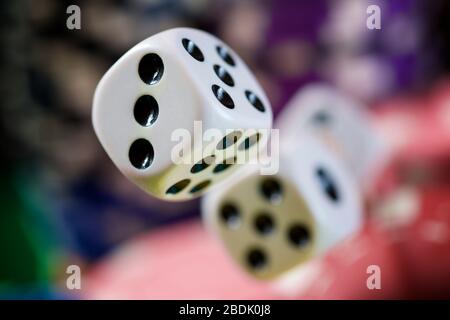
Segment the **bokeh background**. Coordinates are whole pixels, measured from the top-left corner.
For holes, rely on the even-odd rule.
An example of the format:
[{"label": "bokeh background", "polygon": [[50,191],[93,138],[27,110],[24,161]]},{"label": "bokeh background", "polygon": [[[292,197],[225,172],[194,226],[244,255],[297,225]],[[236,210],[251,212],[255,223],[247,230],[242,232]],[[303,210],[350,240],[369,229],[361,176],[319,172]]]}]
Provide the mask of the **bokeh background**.
[{"label": "bokeh background", "polygon": [[[422,98],[446,83],[450,67],[450,2],[443,0],[340,0],[299,1],[295,0],[117,0],[113,1],[17,0],[0,3],[1,49],[0,185],[0,297],[73,298],[83,297],[83,292],[65,292],[66,266],[77,263],[86,273],[98,263],[140,235],[151,234],[163,226],[179,225],[199,218],[199,202],[164,203],[146,195],[119,173],[100,146],[93,132],[90,116],[93,94],[97,83],[106,70],[126,51],[140,41],[160,31],[177,26],[188,26],[206,30],[220,37],[240,54],[254,72],[267,93],[277,114],[293,94],[305,84],[320,81],[330,84],[363,103],[372,114],[397,108],[425,112],[431,106]],[[367,30],[366,25],[366,9],[371,3],[381,6],[382,30]],[[66,25],[66,8],[73,3],[81,7],[81,30],[67,30]],[[417,171],[408,172],[410,176],[417,177]]]}]

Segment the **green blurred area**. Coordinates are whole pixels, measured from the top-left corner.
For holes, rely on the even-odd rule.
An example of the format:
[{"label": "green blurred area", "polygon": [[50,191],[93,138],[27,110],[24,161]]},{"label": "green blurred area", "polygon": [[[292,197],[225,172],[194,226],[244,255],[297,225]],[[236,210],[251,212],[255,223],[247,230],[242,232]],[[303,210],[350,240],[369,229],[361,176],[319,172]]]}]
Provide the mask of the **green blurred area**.
[{"label": "green blurred area", "polygon": [[43,225],[47,213],[44,203],[39,197],[39,192],[34,192],[32,183],[27,179],[23,179],[18,176],[3,176],[0,180],[0,201],[1,205],[0,224],[0,242],[1,250],[0,277],[0,290],[10,289],[39,287],[46,286],[52,277],[52,266],[57,255],[57,249],[53,246],[55,240],[50,231],[48,226]]}]

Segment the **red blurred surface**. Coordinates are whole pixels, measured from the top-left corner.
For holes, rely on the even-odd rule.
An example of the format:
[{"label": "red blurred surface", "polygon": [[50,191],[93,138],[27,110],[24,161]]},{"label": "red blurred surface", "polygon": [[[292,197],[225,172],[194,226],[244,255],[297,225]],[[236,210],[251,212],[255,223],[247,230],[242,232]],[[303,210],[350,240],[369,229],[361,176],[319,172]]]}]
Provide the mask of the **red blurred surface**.
[{"label": "red blurred surface", "polygon": [[[419,206],[408,223],[393,227],[374,221],[367,224],[362,230],[339,245],[312,266],[319,268],[309,276],[313,278],[297,278],[298,283],[291,283],[289,292],[283,292],[281,288],[275,289],[275,283],[257,281],[250,278],[234,264],[224,251],[197,222],[176,225],[139,238],[123,247],[96,267],[89,275],[83,290],[84,298],[109,299],[261,299],[291,298],[300,299],[385,299],[408,298],[446,298],[450,297],[450,211],[449,186],[436,186],[419,189]],[[381,272],[381,289],[368,289],[367,280],[371,274],[367,267],[377,265]]]},{"label": "red blurred surface", "polygon": [[142,236],[118,250],[115,254],[98,265],[90,274],[83,289],[83,298],[108,299],[269,299],[274,297],[270,290],[269,284],[251,279],[238,268],[225,253],[219,245],[206,231],[199,222],[190,222],[159,230],[151,234]]}]

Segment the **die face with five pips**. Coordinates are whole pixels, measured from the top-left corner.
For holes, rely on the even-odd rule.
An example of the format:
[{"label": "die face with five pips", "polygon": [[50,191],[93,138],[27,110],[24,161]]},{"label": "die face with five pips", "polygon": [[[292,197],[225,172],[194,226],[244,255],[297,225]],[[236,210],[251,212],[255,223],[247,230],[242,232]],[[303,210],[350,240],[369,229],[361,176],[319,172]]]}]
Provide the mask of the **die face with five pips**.
[{"label": "die face with five pips", "polygon": [[205,196],[202,202],[202,213],[207,226],[223,245],[232,258],[246,271],[253,276],[260,279],[272,279],[318,256],[359,228],[361,224],[362,213],[359,194],[351,178],[338,160],[318,139],[297,139],[299,146],[292,146],[280,155],[280,170],[275,176],[260,175],[257,169],[248,169],[236,179],[226,182],[223,187],[212,191]]},{"label": "die face with five pips", "polygon": [[[93,122],[95,131],[106,152],[122,173],[146,191],[157,197],[168,200],[187,200],[200,195],[211,186],[225,179],[244,163],[253,157],[266,145],[272,123],[272,113],[270,103],[256,79],[240,57],[218,38],[202,31],[186,28],[176,28],[159,33],[141,42],[124,54],[107,72],[101,80],[95,92],[93,107]],[[213,135],[207,135],[208,130],[215,130]],[[197,130],[200,123],[201,131]]]}]

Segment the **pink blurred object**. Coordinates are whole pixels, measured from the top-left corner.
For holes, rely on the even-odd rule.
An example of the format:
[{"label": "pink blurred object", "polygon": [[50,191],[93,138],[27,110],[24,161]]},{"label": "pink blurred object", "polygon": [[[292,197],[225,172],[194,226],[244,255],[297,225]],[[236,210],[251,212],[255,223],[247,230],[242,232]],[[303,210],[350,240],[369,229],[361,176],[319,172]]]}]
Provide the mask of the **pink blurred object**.
[{"label": "pink blurred object", "polygon": [[396,159],[422,158],[432,158],[446,156],[450,156],[450,79],[445,79],[440,82],[427,94],[418,96],[400,97],[386,101],[377,107],[374,113],[377,126],[390,144]]},{"label": "pink blurred object", "polygon": [[[299,299],[427,299],[435,298],[442,299],[450,299],[450,185],[438,185],[426,186],[415,189],[416,200],[418,205],[410,208],[413,212],[408,213],[409,219],[403,219],[402,224],[385,224],[378,220],[370,221],[363,230],[331,250],[321,262],[321,271],[315,275],[314,285],[298,295]],[[380,269],[380,289],[369,289],[367,282],[373,271],[370,266]]]},{"label": "pink blurred object", "polygon": [[434,86],[432,90],[422,95],[398,97],[387,101],[378,106],[374,111],[374,118],[377,129],[383,136],[388,145],[391,159],[378,176],[370,195],[370,200],[385,196],[403,184],[412,184],[417,185],[441,183],[443,181],[450,181],[450,168],[448,164],[450,159],[450,79],[443,79]]},{"label": "pink blurred object", "polygon": [[416,218],[406,227],[398,231],[398,236],[400,237],[399,248],[401,256],[404,273],[409,278],[410,288],[410,293],[416,298],[450,298],[450,185],[436,185],[423,187],[419,190],[420,212],[416,214]]},{"label": "pink blurred object", "polygon": [[[374,225],[369,225],[359,232],[336,247],[323,258],[321,272],[317,274],[313,285],[298,295],[297,299],[397,299],[405,296],[405,280],[398,259],[398,253],[395,241],[388,232]],[[380,276],[380,289],[375,288],[369,289],[367,282],[372,283],[370,276],[374,273],[373,268],[379,268]]]},{"label": "pink blurred object", "polygon": [[260,282],[249,277],[235,265],[211,235],[207,233],[199,222],[190,222],[161,229],[140,237],[121,248],[114,254],[99,264],[91,271],[83,285],[83,298],[92,299],[272,299],[276,298],[268,283]]}]

